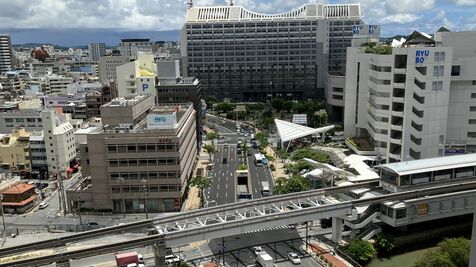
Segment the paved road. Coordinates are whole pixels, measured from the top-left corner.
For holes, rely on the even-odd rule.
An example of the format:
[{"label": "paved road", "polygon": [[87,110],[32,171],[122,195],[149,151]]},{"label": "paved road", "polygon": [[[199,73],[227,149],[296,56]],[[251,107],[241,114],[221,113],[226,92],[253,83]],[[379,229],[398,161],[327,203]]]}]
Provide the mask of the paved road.
[{"label": "paved road", "polygon": [[251,152],[251,156],[248,156],[249,168],[249,174],[251,179],[253,190],[253,198],[262,198],[261,191],[263,189],[262,182],[268,182],[270,192],[273,192],[274,185],[274,181],[271,174],[270,170],[268,166],[257,166],[254,162],[254,157],[255,153],[259,153],[259,151],[253,148],[249,148]]},{"label": "paved road", "polygon": [[[236,180],[236,170],[240,163],[238,160],[236,150],[236,146],[219,144],[216,148],[216,152],[214,154],[214,163],[213,170],[208,173],[213,182],[211,186],[208,190],[204,191],[210,206],[214,200],[214,205],[219,205],[236,202],[236,192],[235,188]],[[228,163],[223,163],[223,158],[227,158]]]}]

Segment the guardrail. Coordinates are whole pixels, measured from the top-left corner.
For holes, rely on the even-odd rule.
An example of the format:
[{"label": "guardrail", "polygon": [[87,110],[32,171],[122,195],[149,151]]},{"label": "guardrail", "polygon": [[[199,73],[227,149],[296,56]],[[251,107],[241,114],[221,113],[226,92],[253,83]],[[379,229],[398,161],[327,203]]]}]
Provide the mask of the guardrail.
[{"label": "guardrail", "polygon": [[171,215],[167,215],[157,219],[153,219],[145,220],[89,231],[58,238],[45,240],[13,247],[8,247],[0,249],[0,257],[4,256],[32,250],[63,246],[68,243],[81,241],[110,234],[115,234],[127,230],[150,227],[156,224],[168,223],[180,220],[185,220],[217,213],[215,212],[233,211],[239,208],[243,209],[257,207],[255,206],[270,204],[281,201],[286,201],[306,198],[349,190],[354,188],[378,186],[378,183],[372,182],[367,182],[353,185],[314,190],[264,198],[251,200],[246,202],[232,203],[219,206],[210,207],[198,210],[184,212]]},{"label": "guardrail", "polygon": [[[147,246],[152,245],[163,240],[181,242],[191,242],[196,239],[205,237],[205,235],[213,232],[218,236],[225,236],[237,234],[244,232],[261,227],[267,227],[267,224],[276,224],[276,220],[288,223],[292,221],[298,222],[299,220],[308,221],[310,217],[329,216],[328,213],[342,211],[354,206],[372,203],[380,203],[384,201],[399,199],[400,200],[426,196],[430,194],[444,194],[460,190],[469,190],[464,192],[472,193],[476,195],[476,182],[467,182],[449,186],[441,186],[437,187],[390,194],[383,196],[378,196],[362,200],[355,200],[338,203],[292,210],[281,214],[265,214],[261,217],[248,218],[238,221],[224,222],[220,224],[206,225],[199,228],[194,228],[173,232],[145,237],[107,245],[84,249],[63,253],[58,253],[46,256],[12,262],[5,264],[0,264],[0,266],[30,266],[33,264],[49,264],[55,262],[62,262],[71,259],[76,259],[133,248],[140,246]],[[322,212],[329,212],[324,214]]]}]

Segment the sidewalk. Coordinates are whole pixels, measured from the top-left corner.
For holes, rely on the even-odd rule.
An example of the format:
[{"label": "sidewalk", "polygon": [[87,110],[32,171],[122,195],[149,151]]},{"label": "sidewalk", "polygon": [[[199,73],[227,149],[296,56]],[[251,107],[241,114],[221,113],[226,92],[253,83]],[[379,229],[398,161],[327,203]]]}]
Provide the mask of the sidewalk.
[{"label": "sidewalk", "polygon": [[309,245],[308,253],[315,253],[317,257],[321,256],[322,255],[326,260],[332,264],[332,266],[339,267],[352,267],[352,265],[348,262],[339,256],[338,255],[334,255],[333,251],[323,244],[319,242],[311,241]]},{"label": "sidewalk", "polygon": [[271,173],[275,181],[278,177],[287,177],[287,176],[284,171],[284,164],[282,160],[283,159],[278,158],[278,157],[273,149],[269,146],[265,148],[268,156],[269,155],[273,156],[275,160],[274,160],[272,164],[276,167],[275,171],[271,171]]}]

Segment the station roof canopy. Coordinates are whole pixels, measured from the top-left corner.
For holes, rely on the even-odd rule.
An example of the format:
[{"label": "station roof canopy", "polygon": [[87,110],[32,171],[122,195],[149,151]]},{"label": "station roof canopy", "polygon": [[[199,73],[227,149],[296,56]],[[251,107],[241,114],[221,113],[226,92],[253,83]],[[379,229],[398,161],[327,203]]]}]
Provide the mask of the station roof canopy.
[{"label": "station roof canopy", "polygon": [[442,157],[424,159],[401,162],[380,165],[379,167],[385,168],[390,170],[394,172],[399,175],[405,175],[426,172],[448,169],[458,168],[472,166],[476,166],[476,154],[465,154],[461,155],[457,155]]},{"label": "station roof canopy", "polygon": [[318,128],[314,128],[308,127],[293,123],[277,119],[275,119],[275,123],[281,140],[281,142],[286,142],[294,140],[300,138],[315,134],[323,133],[328,131],[334,128],[334,125]]}]

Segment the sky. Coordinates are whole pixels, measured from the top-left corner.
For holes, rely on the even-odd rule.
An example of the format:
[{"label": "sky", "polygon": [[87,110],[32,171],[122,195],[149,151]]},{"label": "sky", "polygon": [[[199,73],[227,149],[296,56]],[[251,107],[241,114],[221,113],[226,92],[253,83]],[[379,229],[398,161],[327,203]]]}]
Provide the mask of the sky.
[{"label": "sky", "polygon": [[[7,33],[11,35],[13,43],[17,44],[29,42],[46,42],[64,45],[80,45],[95,41],[101,41],[110,44],[117,44],[120,38],[141,37],[149,37],[155,40],[178,40],[179,36],[178,31],[183,25],[186,11],[186,0],[12,0],[0,0],[0,33]],[[330,0],[326,3],[349,3],[360,2],[365,23],[382,25],[382,38],[399,34],[409,35],[413,30],[418,30],[433,33],[442,25],[453,31],[470,30],[476,30],[476,0],[340,0]],[[322,0],[235,0],[235,5],[241,5],[250,10],[262,13],[278,13],[290,11],[299,7],[308,2],[325,2]],[[194,0],[194,6],[219,5],[225,4],[226,0]]]}]

